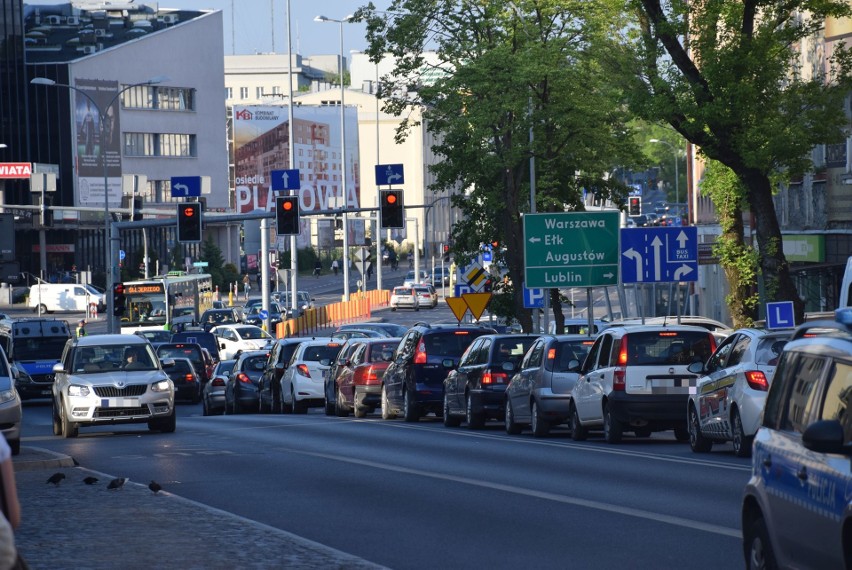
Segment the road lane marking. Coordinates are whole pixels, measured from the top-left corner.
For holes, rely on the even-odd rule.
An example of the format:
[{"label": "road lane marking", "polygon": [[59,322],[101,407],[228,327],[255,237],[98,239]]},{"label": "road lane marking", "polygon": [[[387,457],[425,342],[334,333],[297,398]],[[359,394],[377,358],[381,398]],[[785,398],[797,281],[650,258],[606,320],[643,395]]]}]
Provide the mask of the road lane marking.
[{"label": "road lane marking", "polygon": [[741,530],[670,515],[629,507],[530,489],[464,477],[421,470],[334,455],[287,448],[278,448],[282,451],[389,471],[480,487],[528,497],[577,506],[681,527],[738,539],[742,538]]}]

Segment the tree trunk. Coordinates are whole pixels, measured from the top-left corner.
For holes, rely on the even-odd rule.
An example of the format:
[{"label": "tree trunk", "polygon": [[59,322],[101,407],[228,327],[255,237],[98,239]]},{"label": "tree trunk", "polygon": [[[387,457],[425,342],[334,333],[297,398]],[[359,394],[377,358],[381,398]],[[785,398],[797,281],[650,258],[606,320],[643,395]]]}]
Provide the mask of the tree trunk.
[{"label": "tree trunk", "polygon": [[755,219],[761,273],[763,278],[765,292],[763,302],[793,301],[797,322],[804,322],[804,302],[800,297],[790,274],[789,265],[783,252],[782,238],[772,198],[772,187],[768,176],[760,172],[751,170],[744,173],[738,173],[748,189],[748,202]]},{"label": "tree trunk", "polygon": [[550,302],[553,312],[553,317],[556,327],[556,334],[562,334],[564,330],[565,317],[562,311],[562,305],[560,296],[560,292],[558,288],[548,289],[550,297]]},{"label": "tree trunk", "polygon": [[743,277],[739,265],[726,258],[730,255],[740,258],[747,254],[744,236],[744,225],[742,219],[742,210],[738,207],[728,212],[720,212],[720,216],[727,217],[730,225],[722,224],[723,228],[727,226],[727,231],[723,231],[719,241],[723,252],[721,263],[722,267],[728,281],[730,292],[727,299],[734,328],[752,327],[757,317],[757,307],[749,301],[752,294],[752,283],[750,279]]},{"label": "tree trunk", "polygon": [[502,233],[505,244],[505,261],[508,272],[513,285],[513,295],[514,315],[519,322],[524,332],[530,332],[532,328],[532,320],[530,311],[524,308],[523,289],[524,274],[523,241],[523,227],[518,202],[518,194],[514,186],[514,182],[509,170],[504,175],[506,207],[502,211],[502,220],[494,220],[502,225],[503,231],[494,235]]}]

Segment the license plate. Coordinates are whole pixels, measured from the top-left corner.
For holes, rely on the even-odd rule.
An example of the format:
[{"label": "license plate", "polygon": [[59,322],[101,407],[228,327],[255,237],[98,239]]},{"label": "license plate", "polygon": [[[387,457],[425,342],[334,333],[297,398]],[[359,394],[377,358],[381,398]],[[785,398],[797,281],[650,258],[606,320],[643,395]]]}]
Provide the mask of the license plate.
[{"label": "license plate", "polygon": [[106,408],[116,408],[135,407],[139,407],[139,398],[113,398],[111,399],[103,399],[101,402],[101,407]]}]

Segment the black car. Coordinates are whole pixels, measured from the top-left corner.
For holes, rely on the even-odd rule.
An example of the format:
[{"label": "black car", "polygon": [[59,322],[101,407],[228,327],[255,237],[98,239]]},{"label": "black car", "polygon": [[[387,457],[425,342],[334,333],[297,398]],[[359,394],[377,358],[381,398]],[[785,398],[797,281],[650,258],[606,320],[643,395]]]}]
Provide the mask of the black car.
[{"label": "black car", "polygon": [[306,339],[301,337],[290,337],[276,340],[271,349],[261,377],[258,383],[258,407],[261,414],[269,411],[282,414],[280,392],[281,385],[280,381],[297,347]]},{"label": "black car", "polygon": [[194,404],[201,402],[202,385],[200,381],[200,376],[190,360],[186,358],[174,358],[175,366],[164,369],[174,384],[175,394],[175,400],[179,399],[188,400]]},{"label": "black car", "polygon": [[209,331],[216,326],[230,324],[239,324],[242,320],[241,315],[238,309],[230,308],[224,309],[209,309],[204,312],[201,317],[201,325],[204,331]]},{"label": "black car", "polygon": [[211,333],[198,330],[192,330],[175,333],[171,336],[170,343],[197,343],[208,350],[215,363],[219,361],[219,349],[216,336]]},{"label": "black car", "polygon": [[197,343],[173,343],[161,344],[155,347],[157,354],[160,359],[167,358],[186,358],[190,360],[198,373],[203,385],[209,380],[206,364],[201,345]]},{"label": "black car", "polygon": [[504,408],[504,394],[507,386],[512,377],[512,371],[539,336],[536,335],[499,334],[501,335],[485,335],[476,339],[462,356],[458,368],[450,372],[444,382],[444,397],[443,410],[444,424],[449,427],[459,426],[463,418],[471,429],[480,429],[489,418],[503,420]]},{"label": "black car", "polygon": [[248,351],[242,353],[237,359],[233,369],[226,383],[225,392],[225,414],[237,414],[248,411],[256,411],[258,407],[258,384],[262,375],[269,356],[269,351]]},{"label": "black car", "polygon": [[484,327],[417,323],[404,335],[397,348],[383,379],[382,390],[382,419],[390,419],[401,413],[406,421],[413,422],[418,421],[422,415],[432,412],[439,416],[443,413],[443,403],[444,381],[449,372],[457,365],[461,356],[475,339],[485,334],[496,334],[495,329]]}]

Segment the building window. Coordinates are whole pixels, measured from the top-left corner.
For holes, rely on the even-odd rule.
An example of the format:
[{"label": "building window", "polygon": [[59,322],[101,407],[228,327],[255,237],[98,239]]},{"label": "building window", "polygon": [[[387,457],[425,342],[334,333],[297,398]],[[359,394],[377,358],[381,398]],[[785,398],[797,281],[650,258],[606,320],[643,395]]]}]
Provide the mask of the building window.
[{"label": "building window", "polygon": [[255,98],[258,99],[260,99],[264,97],[264,91],[262,87],[256,87],[256,94]]},{"label": "building window", "polygon": [[196,157],[196,139],[195,135],[169,133],[162,134],[145,133],[124,133],[124,155],[130,157]]},{"label": "building window", "polygon": [[233,88],[231,87],[226,87],[225,89],[226,95],[226,99],[230,100],[233,96]]},{"label": "building window", "polygon": [[160,87],[156,89],[157,108],[164,110],[194,110],[194,90],[188,88],[166,87]]},{"label": "building window", "polygon": [[129,88],[121,94],[121,102],[122,108],[149,109],[154,108],[154,103],[155,99],[154,92],[154,87],[149,85],[142,85]]},{"label": "building window", "polygon": [[240,87],[240,99],[244,100],[249,98],[248,97],[248,93],[249,91],[248,87]]},{"label": "building window", "polygon": [[273,86],[272,89],[272,94],[275,95],[281,95],[282,93],[281,87],[279,86]]}]

